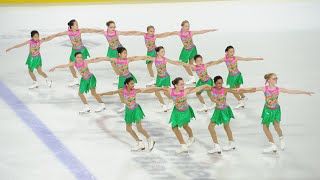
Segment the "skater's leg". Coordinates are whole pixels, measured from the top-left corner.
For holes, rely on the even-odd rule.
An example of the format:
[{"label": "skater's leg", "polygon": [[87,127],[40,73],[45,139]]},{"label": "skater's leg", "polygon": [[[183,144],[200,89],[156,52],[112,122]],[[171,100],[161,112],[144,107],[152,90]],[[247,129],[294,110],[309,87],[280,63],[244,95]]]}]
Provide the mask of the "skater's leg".
[{"label": "skater's leg", "polygon": [[180,144],[185,144],[185,142],[181,133],[178,127],[178,126],[174,127],[172,129],[176,136]]},{"label": "skater's leg", "polygon": [[208,128],[209,131],[211,135],[212,139],[215,144],[219,144],[218,141],[215,129],[216,123],[214,123],[210,122]]},{"label": "skater's leg", "polygon": [[163,99],[159,91],[156,91],[155,94],[161,104],[164,105],[165,104]]},{"label": "skater's leg", "polygon": [[30,76],[33,81],[37,81],[37,80],[33,72],[34,71],[31,71],[28,67],[28,72]]},{"label": "skater's leg", "polygon": [[40,65],[37,69],[38,75],[39,73],[42,77],[47,78],[48,76],[42,71],[42,67]]},{"label": "skater's leg", "polygon": [[271,133],[269,129],[269,127],[267,127],[267,124],[263,124],[263,128],[264,132],[267,137],[269,141],[269,142],[274,143],[274,141]]},{"label": "skater's leg", "polygon": [[[70,66],[69,68],[71,73],[73,77],[74,78],[78,78],[75,70],[73,66]],[[71,60],[70,62],[72,62]]]},{"label": "skater's leg", "polygon": [[154,72],[152,68],[153,63],[151,60],[147,65],[148,71],[149,73],[151,78],[154,78]]},{"label": "skater's leg", "polygon": [[183,127],[187,133],[190,138],[194,137],[193,136],[193,134],[192,130],[188,124],[184,124]]},{"label": "skater's leg", "polygon": [[232,132],[229,124],[224,124],[224,128],[225,130],[229,141],[234,141],[233,138]]},{"label": "skater's leg", "polygon": [[282,137],[283,136],[281,127],[280,126],[280,122],[279,122],[276,120],[274,120],[274,127],[279,137]]},{"label": "skater's leg", "polygon": [[145,130],[142,126],[141,121],[142,123],[141,119],[140,122],[136,123],[137,128],[138,132],[140,132],[142,134],[148,139],[150,136]]},{"label": "skater's leg", "polygon": [[84,104],[88,104],[86,99],[83,93],[79,92],[78,94],[80,98],[83,103]]},{"label": "skater's leg", "polygon": [[133,129],[132,128],[132,124],[126,124],[126,130],[136,141],[140,141],[139,137],[137,135]]},{"label": "skater's leg", "polygon": [[96,93],[96,89],[94,88],[92,88],[91,91],[92,96],[94,96],[96,100],[100,103],[104,103],[103,102],[100,96]]}]

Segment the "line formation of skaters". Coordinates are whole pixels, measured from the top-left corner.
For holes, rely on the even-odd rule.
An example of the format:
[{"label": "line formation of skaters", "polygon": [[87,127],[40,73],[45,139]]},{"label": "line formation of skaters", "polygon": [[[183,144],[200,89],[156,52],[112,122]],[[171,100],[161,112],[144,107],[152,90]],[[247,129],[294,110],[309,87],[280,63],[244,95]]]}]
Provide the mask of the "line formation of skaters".
[{"label": "line formation of skaters", "polygon": [[[38,73],[46,79],[47,86],[51,87],[52,81],[42,70],[42,61],[40,53],[40,45],[57,37],[67,35],[69,36],[72,46],[69,63],[56,66],[48,70],[52,72],[58,68],[69,68],[74,80],[68,86],[79,86],[79,96],[85,107],[79,114],[89,113],[90,109],[84,94],[90,91],[99,103],[99,108],[94,112],[101,112],[106,108],[101,96],[118,94],[123,105],[117,112],[125,112],[126,130],[137,142],[132,151],[145,150],[145,145],[132,128],[132,123],[136,123],[137,129],[147,140],[149,152],[153,149],[155,142],[143,127],[141,122],[145,115],[141,107],[136,101],[136,94],[141,93],[154,93],[162,106],[163,111],[166,112],[173,108],[170,120],[173,131],[181,145],[176,153],[187,153],[188,149],[195,141],[192,130],[189,124],[191,120],[196,118],[193,109],[187,102],[187,95],[195,93],[202,105],[198,112],[206,112],[210,109],[214,109],[208,128],[214,144],[214,148],[207,152],[211,154],[217,153],[221,154],[221,150],[228,151],[236,148],[229,122],[235,116],[226,101],[227,94],[232,93],[239,102],[235,109],[243,108],[247,99],[244,93],[254,93],[260,91],[264,93],[265,103],[261,117],[264,132],[270,144],[263,152],[268,153],[278,151],[268,125],[273,124],[280,140],[280,149],[284,150],[285,146],[282,131],[280,126],[281,112],[278,98],[280,93],[313,95],[313,92],[290,90],[276,86],[278,79],[276,73],[269,73],[264,76],[265,85],[261,87],[249,88],[239,88],[243,81],[242,75],[238,68],[238,61],[247,61],[264,60],[260,58],[246,58],[235,56],[234,47],[228,46],[225,50],[225,56],[217,60],[204,63],[202,56],[197,53],[197,49],[192,40],[193,35],[202,34],[218,30],[216,29],[190,31],[190,24],[186,20],[181,23],[181,30],[156,34],[153,26],[147,26],[147,32],[131,31],[117,31],[115,21],[107,21],[107,31],[99,29],[79,28],[76,20],[71,20],[68,24],[68,30],[40,39],[38,31],[32,31],[30,40],[7,49],[6,52],[29,44],[29,55],[26,62],[29,74],[33,81],[29,89],[38,88],[37,78],[33,72],[35,68]],[[118,86],[118,90],[96,94],[96,77],[89,71],[88,64],[102,61],[110,61],[117,78],[113,84]],[[81,33],[96,33],[105,35],[109,45],[106,57],[87,59],[90,55],[87,49],[82,42]],[[155,42],[157,38],[163,38],[174,35],[178,35],[183,43],[183,47],[178,62],[165,57],[165,49],[161,46],[156,46]],[[148,55],[128,57],[126,48],[120,43],[119,35],[128,36],[144,36]],[[145,59],[151,79],[146,88],[135,88],[136,78],[129,70],[129,62]],[[227,79],[228,88],[222,86],[224,82],[222,76],[216,76],[212,79],[208,74],[207,68],[221,63],[225,63],[229,72]],[[186,82],[179,76],[172,81],[166,68],[167,63],[183,67],[190,77]],[[220,147],[215,129],[216,125],[224,125],[229,142],[225,147]],[[212,103],[207,106],[201,94],[205,91]],[[186,142],[179,129],[183,127],[189,137]],[[161,92],[169,99],[169,103],[165,104]],[[152,68],[154,62],[157,72],[156,79]],[[75,68],[82,75],[79,81]],[[193,71],[197,74],[199,79],[196,83]]]}]

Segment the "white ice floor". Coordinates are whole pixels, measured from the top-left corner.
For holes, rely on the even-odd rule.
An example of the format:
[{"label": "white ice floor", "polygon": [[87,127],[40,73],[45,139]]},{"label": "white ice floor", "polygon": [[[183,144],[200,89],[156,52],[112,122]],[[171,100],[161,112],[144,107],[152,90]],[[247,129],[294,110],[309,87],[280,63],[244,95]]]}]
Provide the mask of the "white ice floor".
[{"label": "white ice floor", "polygon": [[[38,135],[31,128],[22,120],[28,112],[14,113],[21,110],[13,101],[10,107],[5,100],[9,97],[0,98],[0,180],[55,180],[88,179],[87,176],[75,176],[81,171],[88,172],[91,178],[101,180],[152,179],[271,179],[320,179],[319,162],[319,129],[320,125],[318,112],[320,87],[319,55],[320,29],[319,19],[320,5],[319,1],[275,1],[269,2],[237,1],[192,3],[109,5],[0,7],[0,67],[0,81],[6,85],[39,120],[35,124],[42,122],[57,138],[45,144],[41,139],[48,134],[42,131]],[[280,101],[282,112],[282,125],[287,147],[276,155],[267,155],[260,153],[268,144],[262,130],[260,115],[264,104],[263,93],[248,94],[247,107],[243,110],[234,112],[236,119],[231,121],[231,126],[238,149],[219,156],[205,153],[213,144],[207,128],[212,111],[205,114],[196,114],[197,120],[191,122],[196,140],[188,155],[175,155],[174,150],[178,147],[178,143],[168,123],[170,114],[157,112],[160,107],[155,96],[148,94],[139,95],[138,100],[147,116],[143,121],[143,125],[155,139],[156,145],[152,153],[146,152],[133,153],[129,151],[134,142],[125,131],[124,115],[116,112],[120,105],[117,96],[103,98],[108,108],[103,113],[79,116],[78,112],[83,106],[77,95],[77,89],[66,87],[71,78],[69,70],[59,70],[48,74],[54,81],[52,89],[47,88],[44,79],[37,74],[41,88],[31,91],[26,88],[32,83],[24,64],[28,54],[28,46],[13,50],[9,53],[5,53],[5,49],[28,39],[31,30],[37,29],[43,37],[50,34],[66,30],[68,21],[74,18],[78,20],[80,27],[105,28],[105,21],[112,19],[116,21],[118,30],[145,30],[147,25],[153,24],[158,32],[179,30],[181,21],[188,18],[192,30],[218,28],[218,32],[195,36],[194,41],[206,61],[223,57],[225,47],[232,44],[236,49],[236,54],[245,57],[262,57],[266,60],[262,62],[240,62],[239,67],[244,76],[244,87],[264,86],[264,73],[273,72],[278,74],[280,87],[313,91],[317,93],[313,96],[280,94]],[[41,45],[41,51],[45,73],[54,65],[67,63],[71,48],[68,37],[62,37]],[[101,92],[116,89],[112,84],[115,76],[109,63],[89,65],[98,80],[97,91]],[[107,49],[106,39],[101,35],[83,34],[82,39],[93,57],[105,56]],[[144,55],[146,51],[142,37],[120,37],[121,42],[128,50],[129,56]],[[157,45],[163,45],[166,49],[166,56],[171,59],[178,59],[182,45],[178,36],[157,40]],[[142,61],[130,64],[130,69],[139,81],[136,87],[144,87],[149,80],[146,64]],[[64,145],[63,151],[69,150],[71,156],[78,159],[77,163],[83,164],[83,169],[71,169],[66,166],[74,161],[60,158],[59,153],[51,145],[58,141]],[[218,75],[227,76],[227,68],[222,64],[209,70],[211,77]],[[172,77],[180,76],[187,78],[186,72],[181,68],[168,65],[168,71]],[[222,126],[216,128],[221,145],[227,144],[227,139]],[[189,104],[196,110],[200,105],[195,95],[189,95]],[[91,108],[96,108],[97,104],[90,94],[87,94]],[[235,97],[229,95],[228,102],[232,108],[236,105]],[[275,130],[271,129],[277,143]],[[34,121],[30,118],[29,125]]]}]

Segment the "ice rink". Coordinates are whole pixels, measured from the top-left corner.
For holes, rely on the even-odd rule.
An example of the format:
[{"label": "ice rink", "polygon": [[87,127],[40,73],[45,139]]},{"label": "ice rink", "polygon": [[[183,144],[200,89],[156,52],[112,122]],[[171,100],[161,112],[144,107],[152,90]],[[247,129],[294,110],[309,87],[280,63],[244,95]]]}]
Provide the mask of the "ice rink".
[{"label": "ice rink", "polygon": [[[209,179],[227,180],[234,179],[280,179],[320,179],[319,162],[319,149],[320,125],[318,112],[320,87],[319,55],[320,29],[320,1],[219,1],[215,2],[184,3],[65,5],[67,6],[0,6],[0,13],[0,112],[1,116],[0,137],[0,180],[7,180],[87,180],[166,179],[170,180]],[[60,37],[41,45],[43,69],[53,81],[52,89],[47,87],[44,79],[35,71],[40,87],[34,90],[27,89],[32,83],[25,64],[28,54],[28,45],[5,54],[6,49],[29,39],[30,31],[35,29],[39,31],[41,37],[67,30],[67,23],[72,19],[76,19],[79,23],[80,28],[95,28],[106,29],[105,22],[113,19],[120,31],[132,30],[145,31],[148,25],[154,25],[157,33],[180,30],[180,23],[185,19],[189,20],[192,30],[216,28],[220,31],[194,36],[194,42],[205,62],[223,57],[225,48],[229,45],[234,45],[237,56],[248,57],[263,57],[265,61],[239,62],[239,68],[244,78],[244,87],[258,87],[264,85],[264,73],[275,72],[279,78],[279,87],[317,92],[314,96],[280,94],[280,103],[282,110],[282,127],[286,143],[286,149],[275,154],[261,154],[268,142],[263,132],[260,117],[264,103],[264,95],[260,93],[249,94],[246,108],[242,110],[233,110],[236,119],[230,121],[237,147],[235,151],[225,152],[221,155],[209,155],[206,151],[214,146],[207,127],[213,111],[206,113],[196,113],[197,119],[190,123],[196,139],[188,154],[176,155],[175,150],[180,146],[168,123],[171,112],[160,112],[161,105],[153,94],[138,94],[137,99],[146,115],[143,125],[157,143],[153,151],[131,152],[130,148],[135,142],[125,130],[124,114],[116,113],[121,106],[118,95],[102,97],[108,109],[100,113],[77,114],[84,107],[77,94],[79,88],[71,88],[66,85],[73,79],[68,69],[58,70],[52,73],[47,72],[52,66],[68,63],[72,44],[67,36]],[[97,78],[97,93],[117,89],[112,84],[116,77],[109,62],[101,62],[89,65],[91,71]],[[82,34],[82,38],[92,57],[106,56],[108,46],[105,36],[97,34]],[[127,48],[129,56],[146,55],[146,50],[143,37],[134,37],[120,36],[121,43]],[[178,60],[182,45],[178,35],[158,40],[155,44],[165,46],[167,58]],[[150,78],[144,61],[138,61],[128,65],[138,81],[137,87],[144,87]],[[210,76],[222,75],[226,80],[228,71],[224,63],[209,69]],[[167,65],[172,79],[178,76],[188,79],[187,74],[182,67]],[[228,142],[223,126],[217,126],[217,131],[220,144],[224,145]],[[195,110],[201,106],[194,93],[188,97],[188,102]],[[94,98],[88,93],[89,106],[94,110],[98,105]],[[236,99],[229,93],[228,104],[233,108],[237,103]],[[279,139],[271,125],[272,132],[277,145]],[[185,140],[188,135],[182,130]],[[207,95],[203,94],[204,99],[208,102]],[[138,135],[146,142],[143,136]]]}]

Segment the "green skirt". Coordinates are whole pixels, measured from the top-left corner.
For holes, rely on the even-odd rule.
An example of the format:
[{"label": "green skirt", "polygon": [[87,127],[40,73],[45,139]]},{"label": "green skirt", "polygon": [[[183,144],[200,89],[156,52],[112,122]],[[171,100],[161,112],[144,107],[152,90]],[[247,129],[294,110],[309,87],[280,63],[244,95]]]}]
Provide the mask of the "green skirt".
[{"label": "green skirt", "polygon": [[86,80],[83,78],[81,78],[79,89],[79,92],[82,93],[86,93],[91,89],[95,89],[96,87],[96,79],[94,75],[92,74],[90,78]]},{"label": "green skirt", "polygon": [[261,124],[267,124],[267,127],[269,127],[270,123],[274,124],[274,120],[278,121],[279,123],[281,120],[281,110],[279,105],[279,108],[275,109],[270,109],[265,106],[264,107],[264,108],[261,116],[262,120]]},{"label": "green skirt", "polygon": [[[214,84],[212,79],[211,78],[206,82],[204,82],[199,79],[196,85],[196,87],[197,87],[207,84],[211,86],[215,85]],[[201,93],[204,91],[202,90],[197,93]]]},{"label": "green skirt", "polygon": [[228,105],[228,107],[222,110],[221,110],[217,108],[215,108],[214,112],[211,118],[211,122],[216,124],[219,125],[223,123],[223,124],[227,124],[229,123],[231,118],[235,119],[234,118],[234,116],[232,111],[230,107]]},{"label": "green skirt", "polygon": [[[148,50],[147,55],[147,56],[154,57],[156,57],[156,51],[154,50],[150,52]],[[146,59],[146,64],[147,64],[153,61],[147,60]]]},{"label": "green skirt", "polygon": [[132,77],[134,79],[134,83],[137,83],[137,81],[135,77],[134,78],[133,74],[129,73],[131,74],[127,76],[126,77],[122,76],[119,75],[118,88],[119,89],[123,88],[125,85],[124,83],[127,78]]},{"label": "green skirt", "polygon": [[179,60],[183,62],[188,63],[190,59],[193,59],[196,54],[197,56],[197,51],[196,47],[193,48],[189,50],[187,50],[184,48],[183,47],[179,57]]},{"label": "green skirt", "polygon": [[70,61],[75,62],[76,61],[75,57],[75,53],[77,52],[81,52],[82,54],[83,59],[88,59],[86,58],[90,57],[90,55],[86,47],[85,47],[81,50],[77,50],[72,48],[71,54],[70,57]]},{"label": "green skirt", "polygon": [[110,47],[108,48],[107,57],[112,58],[118,58],[118,56],[119,58],[118,53],[116,49],[111,49]]},{"label": "green skirt", "polygon": [[171,86],[170,75],[167,76],[163,78],[158,76],[157,75],[156,82],[156,87],[169,87]]},{"label": "green skirt", "polygon": [[184,124],[188,124],[191,120],[196,118],[193,110],[191,106],[189,106],[188,110],[184,111],[180,111],[174,107],[174,108],[171,115],[169,123],[171,123],[172,128],[178,126],[178,127],[182,127]]},{"label": "green skirt", "polygon": [[239,74],[235,76],[230,76],[232,75],[228,74],[227,81],[227,85],[230,85],[230,88],[234,88],[236,86],[241,86],[239,85],[243,84],[243,78],[241,73],[239,73]]},{"label": "green skirt", "polygon": [[137,123],[139,123],[145,116],[143,111],[142,110],[140,105],[138,105],[135,109],[131,110],[126,107],[125,112],[125,120],[126,124]]},{"label": "green skirt", "polygon": [[33,57],[29,55],[25,64],[28,65],[29,70],[32,71],[35,69],[36,69],[40,66],[41,68],[42,64],[42,60],[41,56],[35,57]]}]

